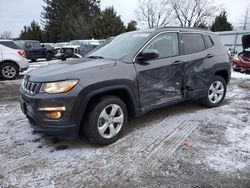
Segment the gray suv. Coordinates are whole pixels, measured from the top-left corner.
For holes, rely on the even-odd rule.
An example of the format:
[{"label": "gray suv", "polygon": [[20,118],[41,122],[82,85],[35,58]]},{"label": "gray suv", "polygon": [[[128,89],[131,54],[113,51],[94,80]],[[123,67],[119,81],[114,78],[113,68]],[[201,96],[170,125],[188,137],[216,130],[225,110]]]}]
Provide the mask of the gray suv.
[{"label": "gray suv", "polygon": [[190,28],[169,27],[154,30],[138,31],[121,34],[106,44],[88,54],[85,58],[72,60],[31,71],[24,77],[21,89],[21,109],[27,117],[31,126],[37,131],[57,136],[61,138],[72,139],[76,138],[80,135],[84,135],[98,144],[109,144],[115,142],[120,136],[127,123],[128,117],[135,117],[157,108],[178,103],[188,99],[199,99],[206,107],[217,107],[223,102],[231,75],[231,70],[228,53],[217,35],[211,32]]}]

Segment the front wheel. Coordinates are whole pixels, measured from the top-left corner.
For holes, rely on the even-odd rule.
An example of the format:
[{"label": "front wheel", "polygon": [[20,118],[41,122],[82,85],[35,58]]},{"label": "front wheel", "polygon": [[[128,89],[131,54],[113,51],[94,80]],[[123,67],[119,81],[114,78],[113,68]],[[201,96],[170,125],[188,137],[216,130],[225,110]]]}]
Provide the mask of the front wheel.
[{"label": "front wheel", "polygon": [[11,62],[5,62],[7,63],[0,64],[0,78],[1,78],[5,80],[12,80],[16,79],[16,78],[19,74],[19,69],[17,65]]},{"label": "front wheel", "polygon": [[225,97],[227,88],[225,80],[221,77],[219,76],[215,76],[213,80],[209,86],[206,97],[202,99],[202,103],[207,107],[216,107],[220,105],[223,101]]},{"label": "front wheel", "polygon": [[120,136],[122,133],[123,128],[126,126],[128,117],[127,110],[125,103],[119,98],[115,96],[105,96],[100,99],[100,100],[93,103],[92,104],[88,111],[88,113],[86,117],[84,128],[84,132],[87,137],[91,140],[100,145],[105,145],[113,143],[118,140]]}]

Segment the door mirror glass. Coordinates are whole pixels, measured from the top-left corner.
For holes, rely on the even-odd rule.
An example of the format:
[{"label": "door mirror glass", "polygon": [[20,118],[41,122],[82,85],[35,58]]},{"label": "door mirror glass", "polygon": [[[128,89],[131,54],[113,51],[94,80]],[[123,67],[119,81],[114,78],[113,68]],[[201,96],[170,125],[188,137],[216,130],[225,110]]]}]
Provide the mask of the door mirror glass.
[{"label": "door mirror glass", "polygon": [[140,61],[149,60],[151,59],[154,59],[159,57],[159,53],[158,50],[152,49],[147,49],[145,50],[139,54],[140,55],[136,58]]},{"label": "door mirror glass", "polygon": [[28,48],[32,48],[32,45],[30,44],[26,44],[27,49]]}]

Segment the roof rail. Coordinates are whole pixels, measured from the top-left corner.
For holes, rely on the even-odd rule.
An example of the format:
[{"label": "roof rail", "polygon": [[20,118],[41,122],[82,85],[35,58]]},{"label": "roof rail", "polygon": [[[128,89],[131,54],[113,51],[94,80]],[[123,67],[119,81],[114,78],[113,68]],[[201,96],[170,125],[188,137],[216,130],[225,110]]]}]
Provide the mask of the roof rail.
[{"label": "roof rail", "polygon": [[164,26],[166,27],[157,28],[160,29],[164,29],[162,28],[168,29],[166,28],[172,29],[170,28],[176,29],[174,28],[179,29],[188,29],[199,30],[203,30],[207,31],[209,29],[204,28],[192,27],[188,27],[174,26]]}]

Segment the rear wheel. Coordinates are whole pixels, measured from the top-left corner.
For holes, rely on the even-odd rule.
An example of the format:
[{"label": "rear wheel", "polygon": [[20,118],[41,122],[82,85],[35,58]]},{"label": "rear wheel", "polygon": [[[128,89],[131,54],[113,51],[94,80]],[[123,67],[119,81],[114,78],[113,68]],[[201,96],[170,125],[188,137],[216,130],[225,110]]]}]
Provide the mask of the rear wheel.
[{"label": "rear wheel", "polygon": [[119,98],[115,96],[105,96],[100,99],[100,100],[93,103],[92,104],[88,111],[85,122],[84,128],[84,132],[87,137],[91,140],[100,145],[105,145],[113,143],[118,140],[120,136],[122,133],[123,128],[126,126],[128,117],[127,113],[127,109],[125,103]]},{"label": "rear wheel", "polygon": [[14,63],[10,62],[5,62],[7,63],[1,63],[0,66],[0,78],[6,80],[12,80],[16,79],[16,78],[19,74],[19,70],[18,66]]},{"label": "rear wheel", "polygon": [[225,80],[221,77],[219,76],[215,76],[208,88],[207,95],[206,97],[202,99],[202,103],[207,107],[216,107],[220,105],[223,101],[225,97],[227,88]]}]

